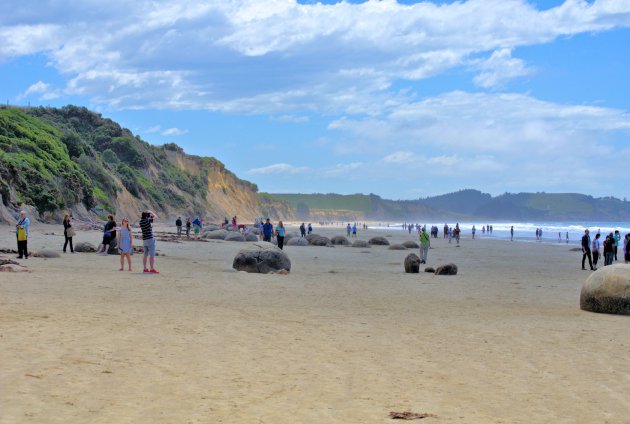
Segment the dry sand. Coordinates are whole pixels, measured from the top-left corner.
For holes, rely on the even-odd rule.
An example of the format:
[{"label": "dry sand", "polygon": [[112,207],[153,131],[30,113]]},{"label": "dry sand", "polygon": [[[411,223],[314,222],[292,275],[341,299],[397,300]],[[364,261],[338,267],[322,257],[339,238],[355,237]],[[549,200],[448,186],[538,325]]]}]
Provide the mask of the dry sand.
[{"label": "dry sand", "polygon": [[[141,274],[141,256],[134,255],[134,273],[118,272],[118,257],[90,254],[64,255],[57,259],[29,258],[26,262],[32,273],[0,273],[0,423],[390,423],[389,411],[426,412],[438,417],[421,420],[427,423],[630,423],[630,317],[586,313],[579,310],[579,290],[589,272],[580,270],[581,255],[564,246],[465,238],[459,249],[438,238],[429,253],[429,266],[452,261],[460,267],[458,276],[440,278],[431,274],[404,274],[402,263],[409,251],[392,251],[380,246],[367,249],[343,247],[286,247],[293,267],[289,276],[226,272],[244,242],[158,242],[160,276]],[[62,238],[44,232],[62,233],[61,227],[39,226],[31,228],[30,251],[46,247],[61,250]],[[0,248],[16,248],[11,227],[0,227]],[[99,232],[79,232],[75,240],[99,243]],[[412,239],[407,234],[392,231],[391,242]],[[361,240],[388,232],[359,231]],[[316,231],[323,235],[345,234],[341,228]]]}]

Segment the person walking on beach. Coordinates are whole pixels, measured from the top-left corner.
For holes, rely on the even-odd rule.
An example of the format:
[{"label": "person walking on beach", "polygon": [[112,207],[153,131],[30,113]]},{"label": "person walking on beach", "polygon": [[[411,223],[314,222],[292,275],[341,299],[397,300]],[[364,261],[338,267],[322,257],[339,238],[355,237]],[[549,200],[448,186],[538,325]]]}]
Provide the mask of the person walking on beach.
[{"label": "person walking on beach", "polygon": [[616,261],[618,260],[617,255],[618,250],[619,242],[621,238],[619,230],[615,230],[613,238],[614,238],[614,260]]},{"label": "person walking on beach", "polygon": [[591,242],[588,228],[586,229],[581,241],[582,250],[583,254],[582,263],[582,270],[586,270],[585,266],[585,262],[586,258],[588,258],[590,269],[594,271],[592,260],[591,250],[590,248]]},{"label": "person walking on beach", "polygon": [[614,236],[612,232],[606,237],[606,238],[604,242],[604,249],[603,247],[604,255],[604,260],[605,260],[604,264],[605,266],[612,265],[614,256]]},{"label": "person walking on beach", "polygon": [[306,235],[306,229],[304,221],[299,227],[301,236],[303,239]]},{"label": "person walking on beach", "polygon": [[185,225],[186,229],[186,237],[189,238],[190,238],[190,232],[192,224],[190,217],[188,217],[187,216]]},{"label": "person walking on beach", "polygon": [[510,233],[510,241],[513,241],[514,232],[514,228],[515,227],[511,226]]},{"label": "person walking on beach", "polygon": [[420,263],[426,264],[428,257],[428,252],[430,245],[430,237],[426,230],[426,227],[423,227],[421,231],[419,236],[420,242]]},{"label": "person walking on beach", "polygon": [[117,244],[120,254],[120,267],[119,271],[124,271],[124,266],[125,256],[127,259],[128,267],[128,271],[132,271],[132,265],[131,256],[133,252],[133,237],[132,230],[130,226],[128,218],[124,217],[121,223],[121,227],[118,227],[117,236]]},{"label": "person walking on beach", "polygon": [[285,229],[283,225],[282,221],[279,221],[277,226],[275,230],[276,232],[277,246],[282,250],[283,248],[285,236]]},{"label": "person walking on beach", "polygon": [[271,242],[271,238],[273,231],[273,226],[271,223],[269,218],[267,218],[265,223],[264,223],[262,227],[262,231],[263,241],[270,242]]},{"label": "person walking on beach", "polygon": [[460,237],[461,231],[458,223],[457,222],[455,228],[454,232],[454,236],[456,240],[458,247],[460,242]]},{"label": "person walking on beach", "polygon": [[351,235],[351,227],[350,223],[348,223],[346,228],[347,232],[347,237],[350,237]]},{"label": "person walking on beach", "polygon": [[448,235],[448,241],[450,245],[452,243],[453,231],[452,227],[449,227],[447,231]]},{"label": "person walking on beach", "polygon": [[307,229],[307,231],[309,235],[311,234],[313,230],[312,225],[313,224],[309,223]]},{"label": "person walking on beach", "polygon": [[[153,233],[153,222],[158,218],[152,211],[148,210],[141,213],[140,226],[142,234],[143,246],[143,273],[160,274],[155,268],[156,245]],[[150,270],[147,266],[147,258],[149,258]]]},{"label": "person walking on beach", "polygon": [[601,250],[600,235],[601,234],[597,233],[592,243],[593,266],[596,271],[597,268],[597,264],[600,256]]},{"label": "person walking on beach", "polygon": [[26,215],[25,211],[20,211],[20,217],[15,225],[16,229],[16,234],[18,255],[17,258],[20,259],[28,259],[28,249],[27,242],[29,234],[30,220]]},{"label": "person walking on beach", "polygon": [[66,253],[68,244],[70,245],[70,250],[72,254],[74,254],[73,245],[73,236],[75,235],[75,231],[72,225],[72,220],[70,214],[65,214],[63,222],[64,230],[64,235],[65,241],[63,247],[63,252]]},{"label": "person walking on beach", "polygon": [[472,239],[475,239],[475,235],[476,231],[475,225],[473,225],[472,230]]},{"label": "person walking on beach", "polygon": [[108,221],[105,225],[103,231],[103,238],[101,244],[97,250],[96,254],[107,254],[109,249],[109,245],[116,236],[116,223],[113,215],[108,215]]},{"label": "person walking on beach", "polygon": [[177,234],[178,237],[181,237],[182,231],[182,222],[181,217],[178,217],[175,224],[176,224]]},{"label": "person walking on beach", "polygon": [[357,237],[357,230],[356,223],[354,223],[352,227],[352,237],[355,238]]}]

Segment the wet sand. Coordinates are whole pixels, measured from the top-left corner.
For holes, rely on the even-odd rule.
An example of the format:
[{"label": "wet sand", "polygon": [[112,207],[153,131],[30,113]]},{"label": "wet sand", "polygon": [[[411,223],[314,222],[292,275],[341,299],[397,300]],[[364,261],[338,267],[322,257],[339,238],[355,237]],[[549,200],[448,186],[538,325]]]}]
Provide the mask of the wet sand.
[{"label": "wet sand", "polygon": [[[565,246],[466,238],[458,248],[442,239],[432,240],[428,266],[454,261],[459,267],[459,275],[405,274],[401,262],[410,251],[393,251],[382,245],[369,248],[285,247],[293,265],[289,276],[228,272],[235,254],[245,243],[216,241],[171,243],[158,241],[156,264],[162,275],[142,275],[140,255],[134,255],[134,272],[119,272],[118,257],[84,253],[52,259],[31,258],[24,262],[31,273],[0,273],[0,423],[390,423],[389,411],[425,412],[438,416],[420,421],[431,423],[630,423],[630,317],[586,313],[579,310],[579,288],[590,272],[580,270],[581,254]],[[59,226],[33,226],[29,250],[45,247],[60,251],[63,240]],[[415,238],[403,232],[359,231],[359,240],[387,234],[391,243]],[[8,226],[0,227],[0,248],[15,248],[15,236]],[[74,240],[98,244],[100,233],[81,231]],[[322,235],[345,235],[345,228],[315,230]]]}]

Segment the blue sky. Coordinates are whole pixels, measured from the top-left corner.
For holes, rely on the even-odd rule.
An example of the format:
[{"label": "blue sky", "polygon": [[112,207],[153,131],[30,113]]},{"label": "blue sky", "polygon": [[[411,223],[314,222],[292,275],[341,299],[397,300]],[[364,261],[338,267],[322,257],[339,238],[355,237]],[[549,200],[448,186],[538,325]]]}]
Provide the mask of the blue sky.
[{"label": "blue sky", "polygon": [[0,101],[20,105],[81,105],[101,112],[154,144],[175,142],[191,154],[215,156],[240,177],[257,183],[263,192],[304,192],[375,193],[387,198],[410,199],[473,187],[494,194],[525,191],[570,192],[630,198],[630,186],[624,179],[630,154],[630,0],[570,1],[486,0],[417,2],[392,0],[351,2],[274,0],[204,1],[82,1],[72,2],[11,0],[0,3]]}]

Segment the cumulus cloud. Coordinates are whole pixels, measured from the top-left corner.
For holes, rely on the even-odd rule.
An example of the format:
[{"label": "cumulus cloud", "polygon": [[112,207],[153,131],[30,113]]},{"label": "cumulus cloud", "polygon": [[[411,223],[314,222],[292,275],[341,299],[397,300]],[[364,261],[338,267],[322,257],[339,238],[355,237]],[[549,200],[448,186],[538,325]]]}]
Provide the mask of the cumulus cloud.
[{"label": "cumulus cloud", "polygon": [[295,166],[285,163],[278,163],[258,168],[254,168],[247,171],[248,174],[255,175],[283,174],[288,175],[302,174],[310,171],[309,167],[301,167]]},{"label": "cumulus cloud", "polygon": [[[363,3],[301,4],[295,1],[254,0],[210,1],[205,2],[154,0],[67,3],[52,1],[4,1],[0,7],[0,60],[38,53],[47,54],[50,64],[69,80],[63,94],[83,96],[113,108],[160,108],[203,109],[240,113],[262,113],[282,116],[307,111],[322,113],[379,114],[390,103],[407,102],[406,96],[388,91],[396,81],[424,79],[457,67],[469,69],[471,62],[478,73],[474,81],[482,87],[498,87],[513,78],[528,75],[532,69],[521,60],[510,55],[516,47],[550,42],[558,37],[630,26],[630,4],[625,1],[569,1],[543,12],[525,0],[473,0],[443,4],[427,2],[400,4],[394,1],[368,1]],[[485,61],[477,58],[490,55]]]}]

